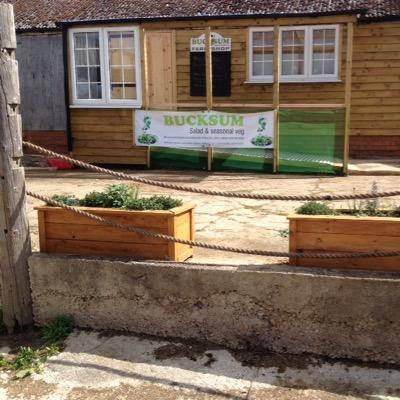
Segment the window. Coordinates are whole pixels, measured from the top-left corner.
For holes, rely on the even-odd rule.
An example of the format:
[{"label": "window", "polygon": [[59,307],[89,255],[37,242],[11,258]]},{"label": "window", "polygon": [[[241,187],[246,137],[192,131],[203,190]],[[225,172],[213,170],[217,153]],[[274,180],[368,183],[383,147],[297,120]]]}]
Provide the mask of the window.
[{"label": "window", "polygon": [[98,107],[104,106],[108,107],[116,106],[141,107],[140,67],[138,28],[123,28],[100,28],[74,29],[70,31],[72,80],[73,88],[73,104]]},{"label": "window", "polygon": [[[323,26],[298,26],[281,28],[281,41],[280,45],[281,59],[281,82],[293,82],[334,81],[339,79],[339,25],[325,25]],[[273,81],[273,28],[250,28],[249,33],[249,78],[251,82],[261,82],[266,83]]]}]

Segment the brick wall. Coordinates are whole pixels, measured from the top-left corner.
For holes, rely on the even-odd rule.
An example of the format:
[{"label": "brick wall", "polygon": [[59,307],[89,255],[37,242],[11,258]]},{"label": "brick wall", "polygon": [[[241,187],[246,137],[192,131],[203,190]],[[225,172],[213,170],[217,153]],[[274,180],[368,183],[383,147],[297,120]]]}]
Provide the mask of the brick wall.
[{"label": "brick wall", "polygon": [[350,157],[363,159],[370,158],[400,158],[400,136],[350,136]]},{"label": "brick wall", "polygon": [[[66,131],[24,131],[23,136],[24,140],[46,148],[53,151],[64,154],[68,154],[68,146],[67,135]],[[29,149],[28,153],[32,154],[33,152]]]}]

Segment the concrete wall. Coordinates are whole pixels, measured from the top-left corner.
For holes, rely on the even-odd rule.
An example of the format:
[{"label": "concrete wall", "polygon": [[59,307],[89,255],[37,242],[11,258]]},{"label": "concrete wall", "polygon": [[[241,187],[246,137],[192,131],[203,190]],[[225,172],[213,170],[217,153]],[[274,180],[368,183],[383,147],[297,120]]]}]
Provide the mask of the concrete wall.
[{"label": "concrete wall", "polygon": [[248,267],[210,266],[141,262],[128,262],[35,254],[29,260],[35,321],[40,325],[60,314],[74,314],[78,326],[122,330],[161,336],[170,336],[205,340],[235,348],[257,348],[294,353],[312,353],[334,357],[343,357],[371,361],[400,363],[400,275],[354,271],[334,271],[294,268],[283,266]]},{"label": "concrete wall", "polygon": [[54,32],[49,33],[26,33],[17,35],[17,48],[16,55],[19,65],[19,72],[22,100],[22,109],[23,129],[29,131],[66,131],[66,116],[64,86],[64,74],[62,33]]}]

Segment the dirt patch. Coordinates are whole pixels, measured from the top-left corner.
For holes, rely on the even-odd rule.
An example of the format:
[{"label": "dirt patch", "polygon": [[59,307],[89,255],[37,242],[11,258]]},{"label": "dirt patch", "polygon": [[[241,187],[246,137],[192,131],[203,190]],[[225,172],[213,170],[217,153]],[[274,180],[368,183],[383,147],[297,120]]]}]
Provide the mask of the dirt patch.
[{"label": "dirt patch", "polygon": [[35,380],[30,377],[20,380],[10,380],[7,386],[7,400],[17,400],[21,399],[28,400],[36,400],[43,399],[44,397],[49,395],[57,389],[57,385],[53,384],[48,384],[41,380]]},{"label": "dirt patch", "polygon": [[245,396],[240,394],[228,393],[218,391],[210,389],[199,388],[197,390],[160,385],[144,385],[132,386],[124,384],[115,388],[99,389],[94,389],[76,388],[70,391],[66,400],[144,400],[175,400],[179,398],[181,400],[218,400],[222,399],[237,400],[244,400]]},{"label": "dirt patch", "polygon": [[30,347],[34,349],[38,349],[44,344],[41,335],[41,330],[37,328],[31,328],[29,330],[12,334],[2,335],[0,337],[0,348],[6,348],[11,349],[7,352],[10,354],[16,354],[19,350],[21,346]]},{"label": "dirt patch", "polygon": [[198,343],[188,344],[180,344],[170,343],[157,348],[154,352],[154,357],[158,360],[162,360],[180,358],[187,358],[193,361],[197,361],[197,359],[205,356],[209,357],[205,365],[209,366],[216,361],[212,353],[205,353],[210,348],[205,344]]}]

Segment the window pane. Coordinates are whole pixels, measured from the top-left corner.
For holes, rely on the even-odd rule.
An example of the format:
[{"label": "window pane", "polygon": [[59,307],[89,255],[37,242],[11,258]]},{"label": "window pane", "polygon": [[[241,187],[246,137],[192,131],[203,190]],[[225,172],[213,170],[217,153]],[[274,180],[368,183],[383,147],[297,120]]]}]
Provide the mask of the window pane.
[{"label": "window pane", "polygon": [[95,84],[90,84],[90,93],[91,99],[101,99],[102,97],[101,88],[101,84],[99,83],[93,83]]},{"label": "window pane", "polygon": [[123,82],[122,68],[120,67],[111,67],[111,82]]},{"label": "window pane", "polygon": [[90,65],[100,65],[100,54],[99,50],[88,50],[89,64]]},{"label": "window pane", "polygon": [[90,66],[89,71],[90,82],[100,82],[101,80],[101,72],[100,67],[91,67]]},{"label": "window pane", "polygon": [[132,67],[128,67],[123,69],[124,77],[124,82],[134,83],[135,81],[135,69]]},{"label": "window pane", "polygon": [[336,29],[314,29],[312,37],[312,75],[333,75],[335,72],[335,66],[336,62],[335,58],[336,54],[335,55]]},{"label": "window pane", "polygon": [[125,87],[125,98],[130,99],[135,99],[136,97],[136,88],[137,87],[128,85],[126,86]]},{"label": "window pane", "polygon": [[134,53],[133,49],[131,50],[127,49],[129,50],[123,50],[122,53],[122,61],[123,65],[134,65]]},{"label": "window pane", "polygon": [[[134,46],[134,32],[130,31],[125,31],[121,32],[108,32],[109,56],[110,91],[112,99],[136,99],[136,89],[132,86],[136,81],[136,76]],[[130,84],[128,88],[127,84]]]},{"label": "window pane", "polygon": [[253,76],[262,76],[263,74],[263,63],[261,62],[253,62]]},{"label": "window pane", "polygon": [[75,64],[78,66],[86,66],[87,64],[87,54],[86,50],[75,50]]},{"label": "window pane", "polygon": [[254,46],[252,47],[257,46],[263,46],[263,32],[253,32],[252,36],[253,38],[252,44]]},{"label": "window pane", "polygon": [[122,33],[122,39],[121,37],[122,42],[122,46],[121,47],[125,49],[133,49],[134,47],[134,33],[132,32],[126,32]]},{"label": "window pane", "polygon": [[273,31],[266,31],[262,32],[252,32],[252,58],[253,62],[252,71],[252,76],[261,76],[272,76],[272,71],[271,66],[273,62]]},{"label": "window pane", "polygon": [[75,33],[73,34],[74,38],[74,45],[75,49],[83,49],[87,47],[86,44],[86,33]]},{"label": "window pane", "polygon": [[123,92],[123,86],[120,84],[112,84],[111,87],[111,98],[114,99],[124,99]]},{"label": "window pane", "polygon": [[304,75],[305,33],[305,29],[300,29],[296,30],[282,31],[282,75]]},{"label": "window pane", "polygon": [[109,48],[112,49],[120,49],[121,47],[121,33],[119,32],[109,32],[108,41],[109,39]]},{"label": "window pane", "polygon": [[99,32],[80,32],[78,33],[74,33],[74,43],[76,90],[76,95],[77,99],[102,99],[102,90],[100,62],[100,39]]},{"label": "window pane", "polygon": [[86,33],[87,37],[87,40],[88,48],[99,48],[99,34],[96,32],[88,32],[90,33]]},{"label": "window pane", "polygon": [[76,78],[77,82],[87,82],[89,81],[88,72],[88,68],[86,67],[77,67],[76,70]]},{"label": "window pane", "polygon": [[89,99],[89,85],[87,84],[83,84],[79,83],[75,86],[77,86],[77,98],[80,99]]}]

